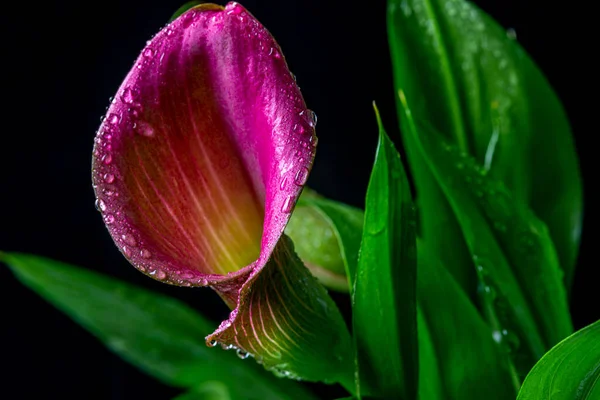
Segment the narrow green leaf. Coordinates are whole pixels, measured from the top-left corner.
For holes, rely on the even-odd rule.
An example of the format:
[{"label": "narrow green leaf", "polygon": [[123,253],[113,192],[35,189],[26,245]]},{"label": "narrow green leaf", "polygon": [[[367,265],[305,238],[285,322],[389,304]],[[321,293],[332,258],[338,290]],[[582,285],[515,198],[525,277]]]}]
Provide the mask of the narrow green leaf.
[{"label": "narrow green leaf", "polygon": [[416,290],[416,253],[414,209],[406,176],[398,153],[383,128],[376,108],[377,119],[379,126],[379,143],[366,197],[365,222],[353,294],[353,324],[357,350],[358,395],[371,395],[389,398],[415,399],[417,394],[418,374]]},{"label": "narrow green leaf", "polygon": [[[442,377],[443,372],[438,361],[433,339],[425,317],[421,307],[419,305],[417,314],[418,328],[419,373],[418,400],[445,400],[444,390],[443,386]],[[440,346],[446,346],[446,343],[440,343]]]},{"label": "narrow green leaf", "polygon": [[[470,2],[462,0],[388,0],[388,29],[396,90],[402,89],[414,103],[412,108],[416,119],[428,121],[461,151],[469,153],[494,177],[504,182],[516,200],[526,202],[547,225],[557,249],[566,285],[570,285],[580,237],[582,210],[582,195],[581,180],[570,128],[562,105],[541,72],[515,40],[514,32],[507,32],[490,17]],[[415,177],[418,195],[433,196],[420,172]],[[407,151],[414,172],[422,166],[408,142]],[[434,200],[423,199],[423,205],[435,207]],[[423,208],[423,214],[432,213],[435,208]],[[442,208],[441,216],[446,217],[446,209]],[[427,238],[427,224],[424,229]],[[441,247],[437,254],[443,254]]]},{"label": "narrow green leaf", "polygon": [[355,274],[363,228],[364,214],[362,210],[308,192],[308,195],[303,194],[300,198],[291,219],[286,228],[286,233],[293,239],[296,252],[315,276],[326,286],[339,291],[349,292],[353,284],[352,278]]},{"label": "narrow green leaf", "polygon": [[239,393],[239,387],[244,389],[244,399],[314,399],[301,385],[290,381],[278,379],[253,362],[239,360],[233,352],[225,352],[208,348],[204,343],[204,337],[214,329],[214,324],[204,319],[189,307],[175,299],[145,290],[91,271],[37,256],[25,254],[0,252],[0,259],[10,267],[16,278],[92,333],[110,349],[126,360],[165,383],[176,386],[195,387],[204,382],[217,382],[227,388],[233,393]]},{"label": "narrow green leaf", "polygon": [[415,127],[411,112],[401,91],[401,102],[404,107],[404,118],[410,122],[414,129],[408,132],[418,144],[428,165],[451,205],[466,239],[478,276],[484,312],[489,322],[496,330],[494,334],[498,342],[505,342],[508,347],[518,347],[519,352],[512,349],[519,372],[524,375],[534,363],[548,349],[572,332],[565,288],[562,283],[562,274],[555,249],[545,226],[523,203],[516,200],[505,186],[479,166],[474,159],[463,154],[456,147],[445,143],[443,138],[426,125]]},{"label": "narrow green leaf", "polygon": [[600,320],[582,329],[565,339],[553,348],[538,362],[527,376],[519,393],[517,400],[538,400],[542,399],[561,400],[600,400]]},{"label": "narrow green leaf", "polygon": [[[418,261],[418,283],[419,303],[424,318],[420,318],[419,331],[419,345],[427,343],[424,335],[429,336],[434,345],[434,354],[426,356],[424,349],[420,349],[420,355],[425,355],[419,359],[422,374],[426,371],[429,375],[420,377],[420,400],[504,400],[514,398],[518,384],[506,354],[493,342],[491,330],[483,320],[474,306],[443,265],[429,248],[419,245]],[[437,384],[438,375],[443,381],[443,395]],[[431,364],[433,359],[437,364],[439,375],[434,374],[435,366]]]}]

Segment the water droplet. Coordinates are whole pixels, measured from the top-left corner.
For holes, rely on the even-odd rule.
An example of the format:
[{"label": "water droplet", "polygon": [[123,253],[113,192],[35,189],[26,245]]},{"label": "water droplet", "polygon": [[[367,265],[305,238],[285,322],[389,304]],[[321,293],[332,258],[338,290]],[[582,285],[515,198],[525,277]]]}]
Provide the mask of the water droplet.
[{"label": "water droplet", "polygon": [[302,167],[296,174],[294,182],[296,185],[301,186],[305,184],[308,178],[309,172],[308,168],[304,167]]},{"label": "water droplet", "polygon": [[304,128],[301,124],[294,124],[293,129],[293,131],[301,134],[304,133],[305,129]]},{"label": "water droplet", "polygon": [[119,117],[117,114],[111,113],[108,117],[108,122],[113,125],[116,125],[119,121]]},{"label": "water droplet", "polygon": [[236,351],[237,356],[241,359],[245,359],[249,357],[250,354],[247,352],[243,350],[238,348]]},{"label": "water droplet", "polygon": [[105,182],[109,184],[113,182],[114,182],[115,178],[116,177],[112,174],[109,173],[105,174],[103,178]]},{"label": "water droplet", "polygon": [[293,196],[288,196],[284,202],[281,211],[284,213],[290,213],[292,210],[295,204]]},{"label": "water droplet", "polygon": [[98,211],[103,212],[106,210],[106,205],[103,200],[99,199],[96,199],[95,203],[95,207]]},{"label": "water droplet", "polygon": [[507,37],[512,40],[516,40],[517,38],[517,34],[514,28],[509,28],[506,32]]},{"label": "water droplet", "polygon": [[131,251],[128,247],[124,246],[122,249],[124,255],[128,258],[132,257],[131,256]]},{"label": "water droplet", "polygon": [[[169,36],[171,36],[174,32],[173,30],[169,28],[169,29],[166,30],[166,34]],[[162,58],[161,59],[162,61]]]},{"label": "water droplet", "polygon": [[106,224],[110,224],[114,223],[115,219],[113,215],[111,214],[107,214],[106,216],[105,214],[104,220]]},{"label": "water droplet", "polygon": [[144,57],[151,58],[154,56],[155,52],[155,50],[149,47],[145,49],[143,53]]},{"label": "water droplet", "polygon": [[122,240],[127,244],[133,247],[137,245],[137,242],[135,238],[130,234],[125,234],[121,236]]},{"label": "water droplet", "polygon": [[503,338],[503,342],[506,344],[508,352],[513,352],[517,351],[520,346],[520,340],[518,336],[512,332],[505,329],[502,332]]},{"label": "water droplet", "polygon": [[231,6],[232,8],[229,10],[227,12],[228,15],[239,15],[242,11],[242,10],[241,6],[237,3],[232,3]]},{"label": "water droplet", "polygon": [[317,147],[318,142],[318,138],[315,134],[315,136],[311,136],[311,138],[309,140],[311,143],[313,147]]},{"label": "water droplet", "polygon": [[149,250],[145,249],[141,249],[140,251],[140,255],[142,258],[149,259],[151,256],[151,252]]},{"label": "water droplet", "polygon": [[191,10],[186,12],[181,16],[181,20],[183,28],[187,28],[188,27],[192,24],[193,20],[193,18],[195,15],[195,11]]},{"label": "water droplet", "polygon": [[502,341],[502,334],[500,331],[496,330],[495,329],[492,333],[493,338],[496,343],[500,344]]},{"label": "water droplet", "polygon": [[217,341],[213,339],[213,340],[208,341],[207,344],[210,347],[215,347],[218,343]]},{"label": "water droplet", "polygon": [[160,280],[164,280],[166,277],[166,273],[164,271],[160,270],[156,270],[156,271],[155,275],[156,279]]},{"label": "water droplet", "polygon": [[409,4],[408,5],[408,0],[403,0],[400,5],[401,9],[403,13],[406,17],[410,16],[412,14],[412,10]]},{"label": "water droplet", "polygon": [[287,182],[287,177],[283,177],[283,178],[280,183],[280,190],[284,190],[286,186]]},{"label": "water droplet", "polygon": [[200,284],[202,286],[207,286],[208,284],[208,280],[206,279],[201,279]]},{"label": "water droplet", "polygon": [[485,294],[491,299],[495,299],[496,295],[496,292],[494,288],[490,286],[485,286],[484,289]]},{"label": "water droplet", "polygon": [[277,59],[281,59],[281,55],[279,51],[278,50],[274,48],[270,48],[269,55],[270,55]]},{"label": "water droplet", "polygon": [[139,121],[136,126],[136,131],[141,135],[147,137],[151,137],[155,136],[155,129],[148,123],[143,121]]},{"label": "water droplet", "polygon": [[112,156],[109,152],[102,157],[102,162],[107,165],[111,164],[112,160]]},{"label": "water droplet", "polygon": [[309,123],[311,127],[315,128],[317,124],[317,116],[315,112],[311,110],[309,110],[309,113],[310,119]]},{"label": "water droplet", "polygon": [[134,100],[134,95],[133,90],[129,87],[128,87],[124,89],[122,93],[122,99],[125,103],[130,104],[132,104]]}]

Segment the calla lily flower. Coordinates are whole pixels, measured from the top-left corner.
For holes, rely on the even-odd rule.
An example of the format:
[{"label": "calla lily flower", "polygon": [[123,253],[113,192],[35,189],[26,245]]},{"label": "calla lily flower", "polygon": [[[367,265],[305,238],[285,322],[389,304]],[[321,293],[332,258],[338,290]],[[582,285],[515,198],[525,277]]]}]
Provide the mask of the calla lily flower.
[{"label": "calla lily flower", "polygon": [[138,270],[155,279],[176,285],[212,287],[232,309],[231,316],[206,338],[208,344],[237,349],[240,355],[251,355],[264,365],[284,375],[311,380],[339,381],[351,387],[350,337],[340,313],[328,295],[294,253],[292,243],[283,233],[312,166],[316,145],[314,114],[307,107],[279,47],[271,35],[250,13],[237,3],[230,3],[225,7],[206,3],[190,9],[160,31],[145,47],[119,89],[97,134],[93,158],[93,179],[98,208],[113,239],[124,255]]}]

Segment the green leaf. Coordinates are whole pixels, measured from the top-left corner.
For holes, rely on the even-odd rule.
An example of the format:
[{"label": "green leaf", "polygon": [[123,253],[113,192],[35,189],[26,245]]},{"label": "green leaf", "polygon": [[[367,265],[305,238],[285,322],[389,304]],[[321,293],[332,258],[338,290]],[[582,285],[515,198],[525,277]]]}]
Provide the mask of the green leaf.
[{"label": "green leaf", "polygon": [[300,198],[291,219],[286,228],[286,233],[293,239],[296,252],[315,276],[326,286],[339,291],[349,292],[353,284],[352,278],[355,274],[364,221],[364,212],[357,208],[316,195],[311,192],[305,192]]},{"label": "green leaf", "polygon": [[553,348],[538,362],[527,376],[516,400],[538,400],[542,399],[563,400],[600,400],[600,321],[597,321],[567,338]]},{"label": "green leaf", "polygon": [[[419,370],[419,380],[418,391],[419,393],[418,400],[445,400],[442,378],[443,371],[440,367],[437,357],[432,335],[426,321],[422,308],[419,306],[417,311],[418,331]],[[445,346],[447,343],[440,343],[440,346]]]},{"label": "green leaf", "polygon": [[408,182],[398,153],[383,128],[376,108],[379,127],[379,143],[366,197],[365,222],[353,295],[353,324],[357,350],[357,394],[380,396],[387,398],[415,399],[417,394],[418,370],[417,338],[415,217]]},{"label": "green leaf", "polygon": [[279,376],[330,383],[338,382],[352,392],[354,388],[353,358],[352,343],[349,331],[339,310],[325,289],[312,275],[295,253],[292,242],[285,234],[278,242],[267,263],[260,273],[252,275],[244,284],[239,294],[239,304],[234,312],[235,318],[222,324],[217,331],[207,337],[207,343],[220,344],[225,348],[238,348],[251,355],[259,362]]},{"label": "green leaf", "polygon": [[10,267],[16,278],[92,333],[110,349],[123,358],[166,384],[185,387],[196,386],[203,382],[217,382],[236,394],[243,387],[244,398],[263,399],[314,399],[301,385],[290,381],[278,379],[253,362],[239,360],[233,352],[224,352],[208,348],[202,339],[214,329],[214,324],[204,319],[189,307],[175,299],[145,290],[91,271],[33,255],[14,253],[0,253],[0,259]]},{"label": "green leaf", "polygon": [[169,20],[169,22],[171,22],[176,19],[184,13],[190,9],[196,6],[207,2],[205,1],[192,0],[185,3],[175,11],[175,12]]},{"label": "green leaf", "polygon": [[442,137],[426,125],[416,127],[411,112],[401,91],[401,102],[404,107],[404,117],[413,128],[407,134],[412,135],[429,167],[447,198],[460,225],[477,271],[483,308],[487,320],[495,330],[494,336],[498,342],[504,343],[513,354],[517,369],[523,376],[547,350],[572,332],[566,294],[556,252],[546,227],[523,203],[516,200],[505,186],[477,164],[474,159],[463,154],[454,146],[447,144]]},{"label": "green leaf", "polygon": [[190,391],[173,398],[173,400],[226,400],[243,399],[243,393],[236,393],[237,397],[232,396],[227,386],[218,381],[209,381]]},{"label": "green leaf", "polygon": [[[491,329],[485,323],[474,306],[443,265],[429,248],[418,244],[418,284],[419,304],[423,314],[419,317],[420,373],[420,383],[419,388],[421,400],[502,400],[514,398],[518,384],[506,354],[493,342]],[[427,350],[423,348],[430,340],[433,344],[433,350]],[[443,389],[439,387],[438,378],[443,382]]]},{"label": "green leaf", "polygon": [[[428,121],[460,150],[469,153],[494,177],[504,182],[516,200],[526,202],[547,225],[558,252],[566,286],[571,283],[580,238],[582,209],[582,186],[571,131],[564,111],[556,95],[538,68],[514,39],[514,34],[508,33],[487,15],[471,3],[463,0],[388,0],[388,30],[396,90],[403,90],[414,103],[412,108],[416,119]],[[405,141],[409,160],[415,175],[417,194],[422,197],[423,215],[434,213],[448,219],[447,208],[436,209],[439,197],[418,170],[423,166],[409,141]],[[423,227],[425,239],[433,231],[430,222]],[[453,272],[460,284],[465,274]],[[443,232],[453,237],[457,230]],[[437,251],[440,256],[449,245]]]}]

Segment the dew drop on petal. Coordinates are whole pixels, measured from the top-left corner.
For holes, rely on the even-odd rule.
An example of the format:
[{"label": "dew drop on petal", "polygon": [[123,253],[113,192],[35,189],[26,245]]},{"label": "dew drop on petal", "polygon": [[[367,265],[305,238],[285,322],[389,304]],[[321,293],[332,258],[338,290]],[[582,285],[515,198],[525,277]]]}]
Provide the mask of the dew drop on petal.
[{"label": "dew drop on petal", "polygon": [[132,257],[131,256],[131,251],[127,246],[123,246],[122,251],[124,255],[128,258]]},{"label": "dew drop on petal", "polygon": [[141,249],[140,254],[141,257],[147,259],[149,259],[151,256],[151,254],[149,250],[145,249]]},{"label": "dew drop on petal", "polygon": [[133,91],[130,87],[128,87],[124,89],[122,95],[122,99],[125,103],[130,104],[132,104],[134,100],[134,96]]},{"label": "dew drop on petal", "polygon": [[237,356],[241,359],[245,359],[249,357],[249,353],[243,350],[238,348],[236,351]]},{"label": "dew drop on petal", "polygon": [[155,54],[155,50],[149,47],[145,49],[143,53],[144,57],[148,58],[152,58],[154,55]]},{"label": "dew drop on petal", "polygon": [[107,165],[111,164],[112,160],[112,156],[109,152],[102,157],[102,162]]},{"label": "dew drop on petal", "polygon": [[227,12],[228,15],[239,15],[242,11],[242,9],[239,4],[235,3],[232,3],[232,8],[229,10]]},{"label": "dew drop on petal", "polygon": [[114,223],[115,219],[113,215],[111,214],[107,214],[104,218],[104,220],[106,224],[110,224]]},{"label": "dew drop on petal", "polygon": [[301,134],[304,133],[305,129],[304,128],[301,124],[294,124],[293,129],[293,131]]},{"label": "dew drop on petal", "polygon": [[160,280],[164,280],[166,277],[166,273],[164,271],[160,270],[156,270],[155,277]]},{"label": "dew drop on petal", "polygon": [[140,121],[136,126],[136,131],[141,135],[147,137],[151,137],[155,136],[155,129],[150,124],[143,121]]},{"label": "dew drop on petal", "polygon": [[104,181],[109,184],[114,182],[115,178],[116,177],[112,174],[108,173],[104,175]]},{"label": "dew drop on petal", "polygon": [[96,199],[95,203],[95,207],[98,211],[103,212],[106,210],[106,205],[103,200],[99,199]]},{"label": "dew drop on petal", "polygon": [[309,172],[308,168],[304,167],[303,167],[296,173],[294,182],[296,185],[301,186],[305,184],[308,178]]},{"label": "dew drop on petal", "polygon": [[213,340],[208,341],[207,344],[210,347],[215,347],[218,343],[217,341],[213,339]]},{"label": "dew drop on petal", "polygon": [[133,247],[137,245],[137,242],[135,238],[130,234],[125,234],[121,236],[122,240],[128,245]]},{"label": "dew drop on petal", "polygon": [[287,182],[287,178],[285,177],[283,177],[280,183],[280,190],[284,190],[286,186]]},{"label": "dew drop on petal", "polygon": [[108,117],[108,122],[113,125],[116,125],[119,121],[119,117],[117,114],[111,113]]},{"label": "dew drop on petal", "polygon": [[311,110],[309,112],[310,120],[311,118],[310,125],[312,128],[316,127],[317,123],[317,116],[315,112]]},{"label": "dew drop on petal", "polygon": [[294,205],[294,200],[292,196],[288,196],[284,202],[284,203],[281,210],[284,213],[290,213]]}]

